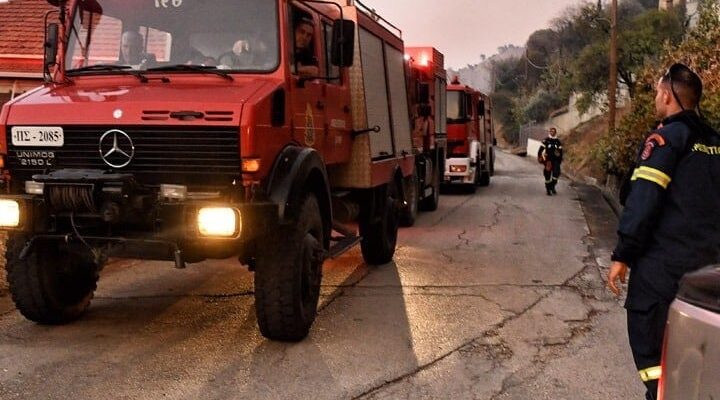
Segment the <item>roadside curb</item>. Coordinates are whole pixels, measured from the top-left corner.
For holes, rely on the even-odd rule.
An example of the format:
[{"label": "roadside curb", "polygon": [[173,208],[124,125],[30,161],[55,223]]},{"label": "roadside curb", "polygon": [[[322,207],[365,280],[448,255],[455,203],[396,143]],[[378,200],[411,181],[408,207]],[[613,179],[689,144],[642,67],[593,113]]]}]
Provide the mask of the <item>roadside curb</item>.
[{"label": "roadside curb", "polygon": [[616,194],[611,191],[604,185],[599,185],[595,178],[588,177],[583,175],[582,179],[572,174],[563,171],[562,175],[568,179],[574,184],[579,184],[591,186],[599,190],[603,198],[616,216],[619,218],[623,208],[620,204]]}]

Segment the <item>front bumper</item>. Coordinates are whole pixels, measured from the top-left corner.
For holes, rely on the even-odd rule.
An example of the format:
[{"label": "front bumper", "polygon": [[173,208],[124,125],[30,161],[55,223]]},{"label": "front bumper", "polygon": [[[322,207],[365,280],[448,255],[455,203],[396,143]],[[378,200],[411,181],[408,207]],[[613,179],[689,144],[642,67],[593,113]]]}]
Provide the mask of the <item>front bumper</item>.
[{"label": "front bumper", "polygon": [[445,163],[445,174],[444,179],[445,183],[455,183],[470,184],[474,183],[475,172],[478,167],[471,158],[448,158]]},{"label": "front bumper", "polygon": [[[189,262],[194,262],[209,258],[225,258],[238,255],[246,256],[251,243],[275,229],[279,223],[277,204],[269,202],[247,203],[238,204],[220,201],[158,202],[147,214],[149,219],[143,224],[123,224],[122,220],[111,224],[103,222],[97,215],[60,213],[54,212],[48,205],[43,196],[23,195],[0,195],[0,200],[14,200],[20,205],[20,224],[16,227],[0,227],[0,231],[21,234],[31,241],[48,240],[83,243],[88,243],[94,247],[106,249],[109,256],[144,259],[175,260],[179,250]],[[236,210],[242,221],[241,230],[237,235],[227,238],[201,236],[197,216],[200,209],[206,207],[229,207]]]}]

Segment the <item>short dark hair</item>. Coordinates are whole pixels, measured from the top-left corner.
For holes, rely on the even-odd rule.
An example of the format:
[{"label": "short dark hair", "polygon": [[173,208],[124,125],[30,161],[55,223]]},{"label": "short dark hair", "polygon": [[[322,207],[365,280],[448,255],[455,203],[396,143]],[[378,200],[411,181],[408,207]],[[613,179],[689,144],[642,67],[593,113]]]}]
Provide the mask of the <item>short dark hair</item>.
[{"label": "short dark hair", "polygon": [[676,100],[684,110],[692,109],[696,109],[701,101],[703,89],[703,84],[701,79],[694,71],[684,64],[677,63],[672,65],[662,77],[661,82],[670,86],[671,91]]},{"label": "short dark hair", "polygon": [[312,27],[314,27],[314,22],[311,17],[306,16],[302,16],[302,17],[297,18],[295,25],[297,28],[301,25],[308,25]]}]

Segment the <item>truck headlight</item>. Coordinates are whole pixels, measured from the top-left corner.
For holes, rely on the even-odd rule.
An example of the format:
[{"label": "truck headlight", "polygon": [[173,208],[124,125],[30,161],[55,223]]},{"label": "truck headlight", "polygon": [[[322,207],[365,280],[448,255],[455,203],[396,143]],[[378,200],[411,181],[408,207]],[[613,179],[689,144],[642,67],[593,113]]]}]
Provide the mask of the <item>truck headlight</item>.
[{"label": "truck headlight", "polygon": [[20,207],[18,202],[13,200],[0,200],[0,227],[15,227],[19,226],[20,222]]},{"label": "truck headlight", "polygon": [[224,207],[205,207],[198,210],[198,227],[200,235],[211,237],[232,237],[236,236],[241,232],[242,226],[242,222],[241,217],[238,211],[232,208]]}]

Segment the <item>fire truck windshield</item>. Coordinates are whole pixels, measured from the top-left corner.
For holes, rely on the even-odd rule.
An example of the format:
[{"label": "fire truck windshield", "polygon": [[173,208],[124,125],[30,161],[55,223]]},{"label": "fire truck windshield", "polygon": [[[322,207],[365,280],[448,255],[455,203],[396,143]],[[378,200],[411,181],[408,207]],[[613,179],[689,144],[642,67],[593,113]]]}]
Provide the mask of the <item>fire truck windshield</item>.
[{"label": "fire truck windshield", "polygon": [[459,91],[447,91],[447,120],[451,122],[456,122],[465,120],[467,117],[465,98],[464,93]]},{"label": "fire truck windshield", "polygon": [[[223,0],[207,1],[185,0],[86,0],[78,4],[69,34],[65,58],[68,74],[111,74],[131,70],[152,70],[168,72],[188,72],[194,69],[175,67],[179,65],[199,66],[231,72],[267,72],[275,70],[279,66],[278,14],[276,1],[260,0]],[[121,66],[125,68],[91,68],[95,66]]]}]

